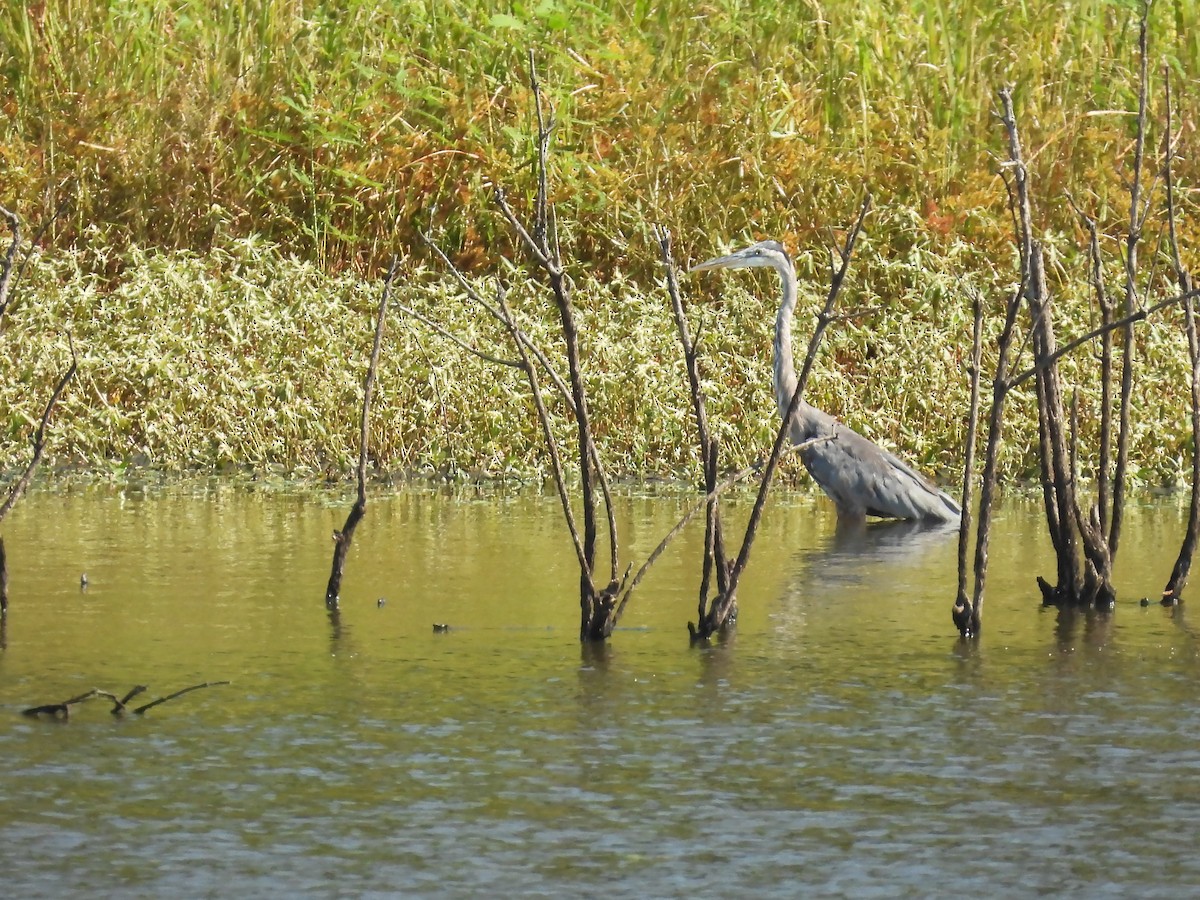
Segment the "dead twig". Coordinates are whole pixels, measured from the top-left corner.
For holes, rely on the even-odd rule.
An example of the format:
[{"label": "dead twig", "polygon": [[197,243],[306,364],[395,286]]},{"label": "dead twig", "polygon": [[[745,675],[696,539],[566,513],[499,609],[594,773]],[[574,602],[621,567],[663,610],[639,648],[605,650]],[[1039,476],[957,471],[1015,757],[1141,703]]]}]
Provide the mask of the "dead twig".
[{"label": "dead twig", "polygon": [[[149,703],[132,710],[134,715],[142,715],[150,709],[161,704],[177,698],[188,693],[198,690],[216,686],[227,685],[231,683],[227,680],[206,682],[190,686],[159,698]],[[113,710],[115,715],[117,710]]]},{"label": "dead twig", "polygon": [[[1134,313],[1137,300],[1138,248],[1145,217],[1141,210],[1141,182],[1146,134],[1148,70],[1148,24],[1149,2],[1144,5],[1139,27],[1140,79],[1139,83],[1137,128],[1130,193],[1129,227],[1126,236],[1124,313],[1128,317]],[[1132,323],[1123,331],[1117,454],[1112,482],[1112,505],[1107,543],[1114,560],[1118,549],[1123,521],[1131,424],[1133,364],[1134,356]]]},{"label": "dead twig", "polygon": [[37,467],[40,463],[45,452],[46,430],[51,416],[65,388],[74,377],[77,371],[78,362],[72,338],[69,331],[67,335],[71,358],[71,364],[58,381],[45,407],[33,440],[33,452],[30,460],[22,474],[12,486],[6,499],[0,506],[0,523],[4,519],[27,488]]},{"label": "dead twig", "polygon": [[704,493],[711,498],[706,503],[706,536],[698,603],[698,621],[706,621],[711,576],[715,568],[718,594],[725,594],[728,590],[729,561],[726,555],[719,505],[715,495],[719,448],[709,429],[705,398],[701,388],[697,344],[690,335],[671,250],[670,233],[664,228],[655,227],[654,232],[658,240],[674,317],[684,356],[701,457]]},{"label": "dead twig", "polygon": [[959,530],[958,551],[958,589],[955,603],[952,609],[952,619],[964,637],[976,634],[979,628],[978,611],[972,603],[967,591],[968,551],[972,514],[976,437],[979,418],[983,312],[980,295],[971,290],[973,314],[972,349],[968,373],[970,380],[970,402],[963,468],[962,511]]},{"label": "dead twig", "polygon": [[[987,437],[981,480],[980,497],[974,559],[974,582],[970,606],[959,611],[953,618],[962,636],[978,636],[981,625],[989,555],[990,533],[998,476],[999,453],[1002,446],[1005,403],[1010,389],[1008,373],[1014,362],[1012,355],[1016,324],[1028,280],[1027,271],[1022,267],[1020,285],[1010,295],[1005,307],[1005,318],[997,343],[997,360],[992,382],[992,400],[989,412]],[[1001,164],[1009,194],[1009,205],[1014,221],[1014,228],[1021,234],[1021,214],[1018,210],[1018,184],[1023,185],[1026,177],[1024,165],[1010,161]],[[1002,104],[998,116],[1010,136],[1016,128],[1010,89],[1006,87],[997,92]]]},{"label": "dead twig", "polygon": [[345,562],[356,528],[367,512],[366,477],[369,449],[369,416],[381,350],[388,303],[392,286],[398,267],[398,258],[394,257],[385,279],[377,312],[373,343],[367,373],[364,381],[363,400],[360,423],[360,438],[357,471],[357,497],[342,529],[333,533],[335,547],[325,598],[326,607],[333,611],[338,605]]},{"label": "dead twig", "polygon": [[42,705],[29,708],[22,711],[22,715],[33,718],[48,717],[63,720],[70,719],[72,707],[97,697],[107,699],[113,703],[113,707],[110,711],[112,715],[119,716],[129,713],[142,716],[147,710],[188,693],[204,688],[231,684],[226,680],[196,684],[174,692],[149,703],[131,710],[127,707],[130,701],[148,689],[145,685],[136,685],[119,698],[112,692],[96,688],[61,702]]},{"label": "dead twig", "polygon": [[[12,485],[5,500],[0,506],[1,523],[28,487],[45,451],[46,428],[63,391],[76,374],[78,362],[70,332],[67,336],[71,355],[71,364],[56,385],[45,407],[33,440],[33,449],[30,461],[23,472]],[[0,207],[0,213],[8,222],[13,237],[0,265],[0,325],[12,301],[14,287],[20,280],[30,259],[33,244],[14,275],[14,267],[21,243],[20,217],[8,209]],[[0,538],[0,619],[5,618],[8,608],[8,576],[2,540]],[[35,238],[35,243],[61,212],[65,205],[61,203],[54,216],[44,225]]]},{"label": "dead twig", "polygon": [[[1190,379],[1191,425],[1193,442],[1192,451],[1191,493],[1188,521],[1177,558],[1162,594],[1162,605],[1173,605],[1179,602],[1189,574],[1197,543],[1200,538],[1200,348],[1193,300],[1188,299],[1183,307],[1189,356],[1191,366]],[[1169,67],[1164,66],[1164,77],[1166,101],[1166,125],[1164,161],[1165,196],[1171,261],[1180,291],[1185,295],[1192,293],[1192,276],[1182,263],[1177,237],[1173,163],[1175,148],[1173,137],[1171,83]]]}]

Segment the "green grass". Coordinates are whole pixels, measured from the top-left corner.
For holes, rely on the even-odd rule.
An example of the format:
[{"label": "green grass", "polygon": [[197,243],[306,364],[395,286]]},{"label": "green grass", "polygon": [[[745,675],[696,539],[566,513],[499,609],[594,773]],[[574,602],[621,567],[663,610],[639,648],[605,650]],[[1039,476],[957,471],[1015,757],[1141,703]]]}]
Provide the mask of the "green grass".
[{"label": "green grass", "polygon": [[[341,476],[351,468],[376,277],[394,252],[406,258],[399,298],[486,345],[500,336],[426,263],[416,232],[429,226],[472,277],[518,277],[514,303],[548,343],[554,329],[545,298],[511,271],[520,255],[488,199],[491,184],[507,184],[518,199],[531,185],[531,110],[524,55],[534,49],[555,111],[554,192],[579,301],[598,429],[614,471],[631,476],[695,470],[683,375],[648,225],[670,226],[682,261],[760,236],[782,238],[795,253],[807,310],[814,308],[828,281],[828,229],[847,225],[867,187],[877,202],[851,273],[843,306],[879,309],[830,331],[809,398],[934,472],[954,473],[964,428],[968,282],[998,310],[1015,272],[1005,191],[995,163],[1002,141],[992,112],[996,87],[1014,84],[1034,187],[1036,227],[1049,246],[1065,335],[1092,325],[1081,236],[1064,199],[1068,190],[1101,221],[1112,265],[1128,213],[1126,183],[1136,95],[1137,4],[1116,0],[1068,2],[706,2],[369,2],[48,0],[0,9],[0,202],[36,224],[69,195],[70,211],[53,229],[0,339],[0,463],[16,465],[66,351],[66,326],[82,351],[80,374],[56,417],[50,456],[55,463],[140,460],[169,468],[247,466]],[[486,368],[413,322],[390,322],[374,423],[376,464],[383,471],[539,472],[542,450],[523,386],[512,372]],[[730,465],[760,456],[773,429],[769,350],[777,287],[769,277],[744,274],[684,283],[703,333],[714,422]],[[1169,315],[1139,331],[1139,358],[1147,364],[1138,393],[1134,453],[1143,482],[1174,483],[1189,466],[1180,324]],[[1193,135],[1200,56],[1200,10],[1183,0],[1157,0],[1152,12],[1154,147],[1161,136],[1161,62],[1176,75],[1185,147],[1176,173],[1184,186],[1198,184]],[[1015,396],[1005,474],[1032,474],[1032,395]],[[1188,255],[1197,235],[1194,194],[1184,192],[1182,240]],[[1154,227],[1146,231],[1154,295],[1165,292]],[[1085,352],[1068,363],[1088,385],[1096,365]]]}]

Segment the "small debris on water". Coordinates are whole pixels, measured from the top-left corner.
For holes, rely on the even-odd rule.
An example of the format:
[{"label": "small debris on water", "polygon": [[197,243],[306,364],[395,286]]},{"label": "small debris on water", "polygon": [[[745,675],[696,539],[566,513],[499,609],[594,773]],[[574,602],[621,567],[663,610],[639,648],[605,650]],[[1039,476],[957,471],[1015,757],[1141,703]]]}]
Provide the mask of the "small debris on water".
[{"label": "small debris on water", "polygon": [[432,627],[435,633],[444,633],[450,631],[450,625],[443,623],[434,623]]},{"label": "small debris on water", "polygon": [[80,575],[80,588],[82,592],[87,589],[89,583],[88,576],[86,572],[85,572]]},{"label": "small debris on water", "polygon": [[377,599],[377,608],[383,608],[386,604],[386,598],[381,597]]}]

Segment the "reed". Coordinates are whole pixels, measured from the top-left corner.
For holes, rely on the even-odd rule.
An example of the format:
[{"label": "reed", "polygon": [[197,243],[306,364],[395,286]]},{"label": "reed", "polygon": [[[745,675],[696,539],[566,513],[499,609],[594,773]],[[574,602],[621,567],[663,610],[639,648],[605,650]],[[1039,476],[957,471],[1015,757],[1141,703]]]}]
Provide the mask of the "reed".
[{"label": "reed", "polygon": [[[1000,186],[988,155],[996,141],[991,99],[998,84],[1013,84],[1025,120],[1038,124],[1029,137],[1036,179],[1053,190],[1084,186],[1100,210],[1122,189],[1111,162],[1130,140],[1135,9],[1117,0],[1014,4],[967,0],[920,0],[904,4],[839,0],[790,4],[735,0],[599,3],[399,0],[390,4],[244,0],[229,3],[48,0],[6,5],[0,15],[4,115],[0,124],[0,199],[35,221],[71,183],[78,200],[60,238],[74,244],[88,235],[110,246],[201,250],[255,234],[333,270],[384,265],[397,245],[413,246],[418,228],[447,226],[462,266],[492,264],[510,251],[482,190],[489,179],[511,184],[529,165],[526,88],[519,74],[527,47],[537,50],[558,115],[558,196],[573,209],[575,256],[606,271],[628,266],[627,235],[649,220],[671,227],[682,249],[723,236],[770,234],[801,246],[866,182],[881,199],[913,209],[913,219],[887,238],[897,250],[920,231],[953,232],[998,253],[1008,235]],[[1153,46],[1185,79],[1196,77],[1200,60],[1200,6],[1172,0],[1152,9]],[[1071,216],[1058,207],[1042,210],[1043,225],[1072,229]],[[1186,92],[1181,120],[1195,120],[1195,92]],[[651,260],[631,263],[642,278],[654,276]],[[1186,184],[1195,165],[1185,154],[1178,176]]]},{"label": "reed", "polygon": [[[481,278],[517,256],[487,198],[490,183],[530,188],[533,152],[523,54],[534,47],[558,116],[553,163],[561,234],[573,260],[583,340],[597,383],[589,385],[611,466],[626,475],[695,472],[684,382],[650,225],[668,226],[681,261],[756,237],[778,237],[795,253],[803,301],[814,308],[828,278],[828,223],[849,221],[864,186],[876,196],[843,305],[876,309],[831,329],[807,396],[863,432],[952,479],[965,424],[971,320],[964,281],[996,308],[1008,293],[1012,266],[1011,224],[993,154],[1000,138],[991,112],[996,85],[1014,84],[1033,176],[1046,202],[1035,210],[1064,334],[1091,326],[1085,239],[1064,196],[1067,189],[1113,235],[1127,216],[1122,160],[1132,141],[1137,8],[1121,0],[1004,4],[974,0],[775,3],[759,0],[566,3],[260,0],[227,3],[49,0],[0,8],[0,201],[34,224],[71,193],[71,211],[54,229],[0,343],[0,463],[22,459],[38,402],[69,355],[63,328],[69,326],[81,353],[78,381],[63,401],[47,456],[55,461],[146,461],[169,468],[246,466],[339,477],[351,471],[362,366],[340,348],[368,341],[375,279],[395,252],[406,253],[397,299],[484,341],[497,338],[453,300],[451,287],[420,261],[418,231],[431,228],[461,268]],[[484,368],[411,321],[390,332],[380,365],[373,462],[380,471],[502,474],[540,472],[539,442],[518,381]],[[711,418],[731,467],[760,456],[774,430],[767,360],[775,298],[770,285],[717,280],[684,287],[703,331]],[[1169,315],[1138,330],[1136,350],[1149,366],[1131,440],[1135,479],[1171,485],[1191,469],[1182,325]],[[1200,54],[1200,8],[1183,0],[1159,1],[1151,11],[1152,48],[1183,81],[1179,244],[1196,246],[1194,125]],[[1014,432],[1001,470],[1011,479],[1033,473],[1033,397],[1018,390],[1010,397]],[[1086,386],[1090,356],[1068,359]],[[550,320],[527,323],[546,335]]]}]

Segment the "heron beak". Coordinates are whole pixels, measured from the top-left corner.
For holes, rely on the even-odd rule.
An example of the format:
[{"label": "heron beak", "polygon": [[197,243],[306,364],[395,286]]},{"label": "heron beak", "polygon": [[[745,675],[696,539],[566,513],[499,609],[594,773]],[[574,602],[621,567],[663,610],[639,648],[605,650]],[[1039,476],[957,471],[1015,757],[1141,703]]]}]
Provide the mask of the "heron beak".
[{"label": "heron beak", "polygon": [[741,254],[733,254],[724,256],[713,258],[695,265],[690,268],[688,273],[730,267],[741,259]]}]

